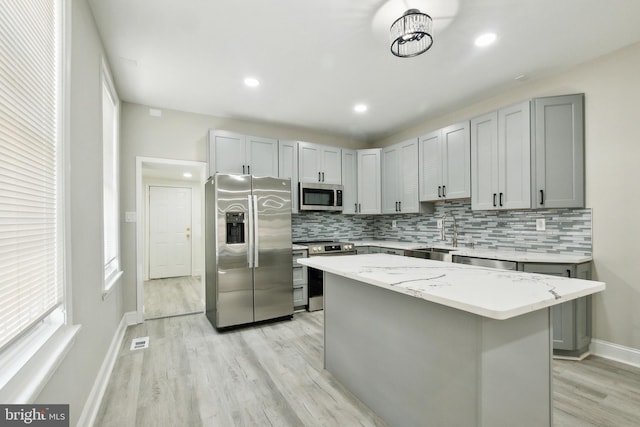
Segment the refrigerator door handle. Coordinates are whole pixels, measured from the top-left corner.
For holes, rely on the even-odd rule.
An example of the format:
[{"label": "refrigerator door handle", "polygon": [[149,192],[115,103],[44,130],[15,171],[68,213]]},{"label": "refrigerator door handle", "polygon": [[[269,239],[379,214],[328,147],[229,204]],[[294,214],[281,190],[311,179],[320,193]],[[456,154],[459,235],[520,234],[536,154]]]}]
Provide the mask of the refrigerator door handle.
[{"label": "refrigerator door handle", "polygon": [[253,267],[255,268],[259,267],[259,234],[258,229],[259,231],[258,214],[258,204],[257,195],[253,195],[253,216],[252,220],[253,238],[253,242],[252,249],[254,253],[253,258]]},{"label": "refrigerator door handle", "polygon": [[254,211],[252,196],[248,195],[247,197],[248,201],[248,216],[247,220],[248,236],[248,255],[247,253],[248,266],[249,268],[253,267],[254,262],[253,258],[254,250],[253,252],[254,240],[253,212]]}]

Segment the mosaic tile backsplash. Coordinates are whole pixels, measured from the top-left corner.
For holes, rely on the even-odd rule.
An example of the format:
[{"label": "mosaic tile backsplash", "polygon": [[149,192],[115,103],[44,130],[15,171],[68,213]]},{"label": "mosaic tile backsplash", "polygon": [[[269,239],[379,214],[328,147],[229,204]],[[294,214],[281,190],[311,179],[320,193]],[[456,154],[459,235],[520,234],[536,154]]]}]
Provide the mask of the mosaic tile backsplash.
[{"label": "mosaic tile backsplash", "polygon": [[[292,215],[293,241],[317,240],[322,239],[335,240],[367,240],[371,239],[420,242],[426,245],[437,244],[451,245],[453,222],[450,215],[455,216],[458,230],[458,247],[468,247],[473,243],[476,248],[504,250],[524,250],[538,252],[586,255],[592,255],[592,218],[591,209],[556,209],[534,210],[492,211],[472,211],[470,201],[435,202],[435,212],[431,214],[414,214],[359,216],[319,212],[308,212]],[[437,228],[437,221],[446,213],[450,216],[445,220],[446,242],[440,240],[440,232]],[[536,231],[536,219],[545,219],[546,231]],[[396,220],[396,228],[392,228],[392,220]]]}]

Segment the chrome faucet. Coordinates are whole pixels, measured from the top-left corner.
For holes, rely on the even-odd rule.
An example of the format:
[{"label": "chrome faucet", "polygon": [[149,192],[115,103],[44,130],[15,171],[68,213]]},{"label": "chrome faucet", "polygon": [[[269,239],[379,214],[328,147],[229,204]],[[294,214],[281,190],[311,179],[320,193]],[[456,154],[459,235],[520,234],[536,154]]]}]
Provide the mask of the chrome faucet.
[{"label": "chrome faucet", "polygon": [[441,238],[442,242],[446,240],[445,227],[445,221],[447,217],[451,217],[453,220],[453,230],[452,245],[455,249],[456,248],[458,243],[457,238],[457,224],[455,216],[452,214],[445,213],[442,218]]}]

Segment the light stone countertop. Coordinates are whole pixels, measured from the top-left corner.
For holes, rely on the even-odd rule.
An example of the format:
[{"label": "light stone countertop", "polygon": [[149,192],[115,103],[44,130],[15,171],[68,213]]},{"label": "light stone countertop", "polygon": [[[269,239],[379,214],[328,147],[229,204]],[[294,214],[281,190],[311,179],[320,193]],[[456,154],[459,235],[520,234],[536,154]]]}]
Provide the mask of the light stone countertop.
[{"label": "light stone countertop", "polygon": [[338,275],[383,288],[493,319],[503,320],[605,290],[605,283],[601,282],[473,266],[385,254],[354,255],[323,257],[314,257],[299,259],[298,263]]},{"label": "light stone countertop", "polygon": [[365,246],[385,247],[404,250],[408,250],[429,247],[431,247],[451,250],[450,255],[457,255],[499,260],[518,262],[547,263],[565,263],[570,264],[587,262],[592,261],[592,256],[584,255],[558,254],[509,250],[474,249],[461,247],[456,248],[442,244],[376,240],[366,240],[362,241],[352,241],[356,247]]}]

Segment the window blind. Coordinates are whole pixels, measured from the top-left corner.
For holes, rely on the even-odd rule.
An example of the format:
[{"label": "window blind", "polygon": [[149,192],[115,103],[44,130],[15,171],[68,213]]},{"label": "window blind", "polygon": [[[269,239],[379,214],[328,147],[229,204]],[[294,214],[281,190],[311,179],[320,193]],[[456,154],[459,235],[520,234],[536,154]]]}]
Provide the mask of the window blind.
[{"label": "window blind", "polygon": [[63,303],[63,267],[59,185],[58,168],[60,148],[58,132],[59,88],[59,45],[60,41],[58,4],[56,0],[1,0],[0,5],[0,350]]}]

